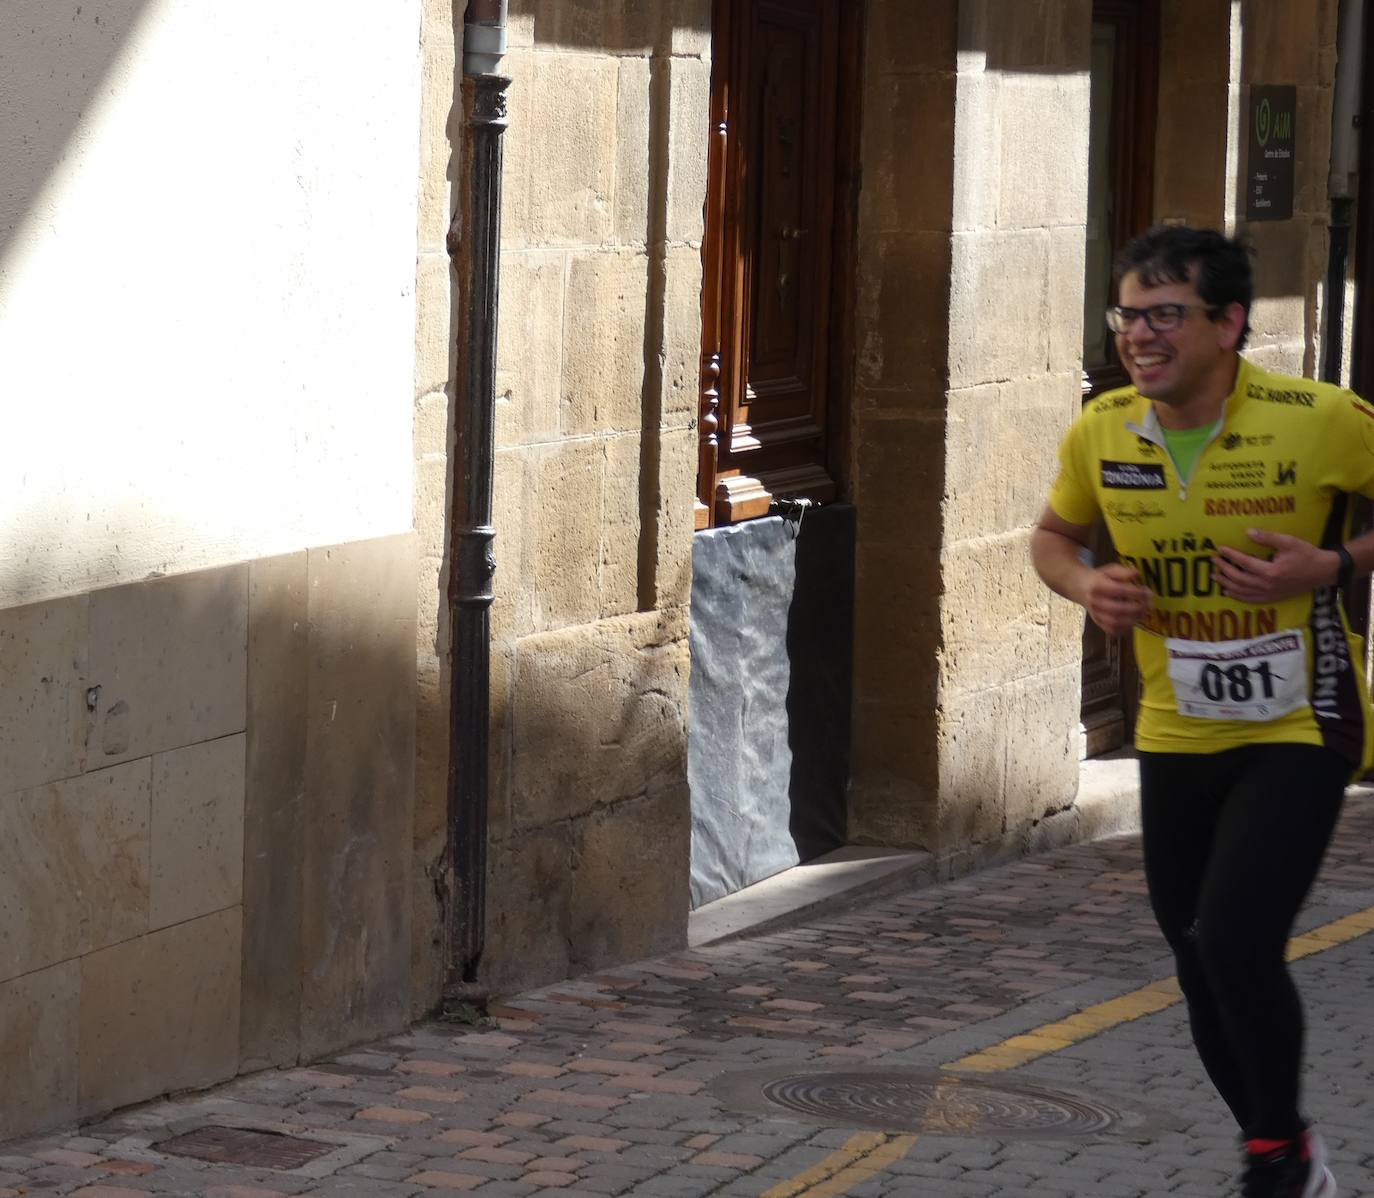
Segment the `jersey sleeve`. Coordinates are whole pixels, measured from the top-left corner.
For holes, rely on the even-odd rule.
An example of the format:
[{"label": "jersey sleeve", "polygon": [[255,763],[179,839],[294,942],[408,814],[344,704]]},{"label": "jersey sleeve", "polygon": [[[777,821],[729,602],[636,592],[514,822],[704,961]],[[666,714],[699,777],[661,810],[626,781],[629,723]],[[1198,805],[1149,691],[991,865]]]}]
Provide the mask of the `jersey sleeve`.
[{"label": "jersey sleeve", "polygon": [[1349,391],[1342,391],[1336,402],[1331,426],[1326,437],[1326,446],[1333,459],[1331,463],[1332,482],[1341,490],[1374,498],[1374,406]]},{"label": "jersey sleeve", "polygon": [[1100,514],[1100,506],[1092,484],[1092,474],[1083,420],[1081,416],[1074,422],[1059,448],[1059,472],[1049,494],[1048,504],[1056,514],[1069,523],[1080,525],[1091,525]]}]

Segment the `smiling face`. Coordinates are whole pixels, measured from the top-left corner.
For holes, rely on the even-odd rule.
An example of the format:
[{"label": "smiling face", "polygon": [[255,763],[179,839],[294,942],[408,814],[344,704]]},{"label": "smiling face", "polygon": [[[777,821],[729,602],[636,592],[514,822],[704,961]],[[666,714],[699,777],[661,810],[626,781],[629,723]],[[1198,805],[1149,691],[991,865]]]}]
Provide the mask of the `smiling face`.
[{"label": "smiling face", "polygon": [[1133,271],[1120,279],[1119,304],[1125,307],[1141,309],[1170,302],[1190,306],[1180,326],[1167,332],[1154,332],[1142,317],[1115,338],[1118,353],[1139,393],[1158,403],[1161,422],[1170,427],[1191,427],[1214,421],[1234,383],[1237,361],[1236,347],[1244,321],[1244,311],[1240,304],[1230,304],[1218,314],[1208,314],[1192,282],[1144,285]]}]

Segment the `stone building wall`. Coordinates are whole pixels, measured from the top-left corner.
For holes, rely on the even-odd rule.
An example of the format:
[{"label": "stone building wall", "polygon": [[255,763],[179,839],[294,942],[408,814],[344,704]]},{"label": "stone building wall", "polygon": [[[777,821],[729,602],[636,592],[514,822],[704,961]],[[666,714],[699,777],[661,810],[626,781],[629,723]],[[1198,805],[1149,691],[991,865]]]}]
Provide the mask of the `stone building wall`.
[{"label": "stone building wall", "polygon": [[[1329,209],[1328,186],[1338,7],[1336,0],[1256,2],[1234,5],[1228,0],[1165,0],[1162,16],[1161,72],[1155,178],[1155,210],[1159,219],[1244,231],[1255,246],[1256,299],[1247,356],[1269,368],[1309,375],[1316,373],[1321,341],[1317,297],[1327,266]],[[1293,218],[1289,221],[1245,223],[1244,177],[1247,172],[1249,85],[1295,85],[1298,105]]]},{"label": "stone building wall", "polygon": [[177,1089],[209,1085],[245,1071],[296,1063],[403,1027],[408,1012],[410,923],[407,872],[414,737],[413,537],[403,534],[114,587],[0,611],[0,930],[0,1138],[94,1116]]},{"label": "stone building wall", "polygon": [[852,836],[868,842],[919,845],[948,858],[1022,842],[1038,819],[1072,805],[1076,789],[1079,625],[1073,611],[1045,591],[1030,569],[1026,543],[1054,470],[1054,445],[1078,408],[1088,111],[1089,3],[1004,3],[986,0],[913,6],[873,0],[867,50],[858,290],[859,340],[852,477],[859,524]]},{"label": "stone building wall", "polygon": [[410,1010],[410,852],[414,762],[415,576],[410,445],[420,0],[371,7],[342,22],[324,0],[273,6],[19,0],[0,7],[0,157],[0,389],[8,417],[0,470],[0,1139],[269,1066],[294,1064],[401,1028]]},{"label": "stone building wall", "polygon": [[1244,225],[1246,197],[1238,190],[1234,220],[1245,229],[1257,250],[1255,265],[1256,299],[1251,318],[1253,333],[1245,354],[1267,368],[1311,376],[1317,373],[1321,338],[1317,297],[1327,270],[1330,206],[1328,192],[1338,8],[1337,0],[1282,0],[1276,4],[1247,0],[1242,14],[1239,84],[1241,118],[1237,123],[1237,155],[1241,180],[1247,172],[1249,85],[1291,84],[1298,89],[1292,220]]},{"label": "stone building wall", "polygon": [[[487,943],[481,978],[492,990],[534,984],[682,943],[687,909],[688,806],[685,780],[688,604],[695,467],[702,226],[709,104],[709,4],[516,1],[511,4],[508,94],[497,390],[496,597],[493,613],[491,805]],[[417,1006],[435,999],[440,978],[439,907],[431,882],[443,844],[443,698],[448,682],[434,649],[448,639],[434,606],[443,569],[444,436],[437,413],[448,410],[437,331],[428,348],[435,369],[417,385],[424,422],[416,518],[425,535],[421,745],[417,838]],[[441,316],[447,279],[437,212],[422,221],[422,287]],[[436,196],[448,147],[435,143],[428,165]],[[430,21],[437,44],[451,35],[438,4]],[[436,68],[429,120],[444,108],[443,85]]]},{"label": "stone building wall", "polygon": [[[852,835],[858,840],[924,846],[957,868],[1076,826],[1082,613],[1043,589],[1029,565],[1028,538],[1056,469],[1055,448],[1080,403],[1091,0],[1066,3],[962,0],[916,6],[872,0],[865,60],[864,180],[859,231],[858,347],[851,476],[859,523]],[[1234,228],[1242,221],[1249,84],[1297,84],[1299,110],[1294,219],[1245,228],[1258,250],[1252,357],[1270,367],[1312,372],[1318,349],[1316,294],[1326,266],[1326,185],[1337,4],[1163,0],[1155,183],[1156,218]]]}]

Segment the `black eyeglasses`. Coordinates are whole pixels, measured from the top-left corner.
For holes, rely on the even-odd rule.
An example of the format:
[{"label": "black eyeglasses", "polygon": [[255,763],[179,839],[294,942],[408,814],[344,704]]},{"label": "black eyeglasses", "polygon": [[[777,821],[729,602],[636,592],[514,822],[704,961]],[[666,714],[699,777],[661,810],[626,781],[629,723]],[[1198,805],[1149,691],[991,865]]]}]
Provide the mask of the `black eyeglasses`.
[{"label": "black eyeglasses", "polygon": [[1111,331],[1118,334],[1127,332],[1137,319],[1143,318],[1150,330],[1157,333],[1173,331],[1181,326],[1188,311],[1196,309],[1211,313],[1217,311],[1218,307],[1200,304],[1164,303],[1142,308],[1136,308],[1117,305],[1106,309],[1106,323]]}]

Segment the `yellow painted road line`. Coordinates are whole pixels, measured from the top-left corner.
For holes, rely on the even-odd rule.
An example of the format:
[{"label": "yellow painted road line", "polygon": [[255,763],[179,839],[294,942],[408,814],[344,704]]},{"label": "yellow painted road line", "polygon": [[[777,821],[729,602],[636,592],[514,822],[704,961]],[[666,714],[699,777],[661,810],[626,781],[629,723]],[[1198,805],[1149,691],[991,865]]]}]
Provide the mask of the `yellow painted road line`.
[{"label": "yellow painted road line", "polygon": [[1176,978],[1170,977],[1113,999],[1086,1008],[1063,1019],[1006,1040],[949,1064],[945,1068],[978,1072],[995,1072],[1014,1068],[1087,1039],[1109,1029],[1168,1008],[1182,999]]},{"label": "yellow painted road line", "polygon": [[[1176,977],[1169,977],[1108,1001],[1094,1005],[1065,1018],[1003,1041],[945,1066],[949,1069],[987,1073],[1014,1068],[1087,1039],[1101,1032],[1175,1005],[1182,998]],[[1374,931],[1374,908],[1369,908],[1313,929],[1290,940],[1286,955],[1290,961],[1324,951]]]},{"label": "yellow painted road line", "polygon": [[842,1147],[821,1161],[788,1180],[779,1183],[765,1192],[760,1198],[799,1198],[814,1186],[828,1182],[837,1175],[888,1143],[892,1138],[880,1132],[863,1132],[855,1135]]},{"label": "yellow painted road line", "polygon": [[856,1186],[872,1179],[886,1170],[889,1166],[906,1156],[918,1139],[915,1135],[895,1136],[850,1166],[834,1174],[830,1179],[802,1192],[797,1198],[836,1198],[847,1193]]},{"label": "yellow painted road line", "polygon": [[1337,920],[1296,937],[1290,941],[1287,952],[1287,960],[1292,961],[1342,944],[1374,930],[1374,907]]}]

